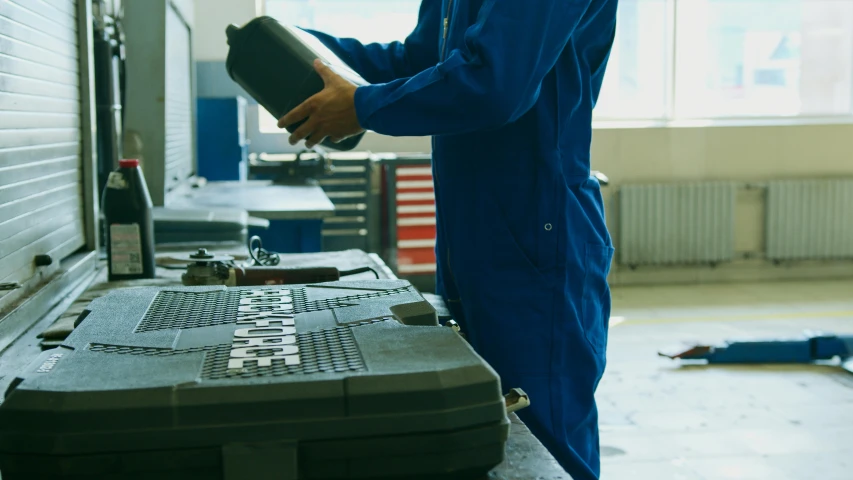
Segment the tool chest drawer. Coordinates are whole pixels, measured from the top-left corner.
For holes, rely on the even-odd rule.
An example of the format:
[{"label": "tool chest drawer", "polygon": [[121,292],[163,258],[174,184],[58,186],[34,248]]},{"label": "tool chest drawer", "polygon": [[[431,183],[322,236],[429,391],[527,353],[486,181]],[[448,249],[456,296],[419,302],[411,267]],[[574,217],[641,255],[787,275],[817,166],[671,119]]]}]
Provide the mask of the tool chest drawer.
[{"label": "tool chest drawer", "polygon": [[411,155],[399,156],[385,164],[387,225],[387,258],[393,269],[402,277],[422,276],[427,277],[434,277],[436,270],[435,248],[436,230],[435,198],[430,155]]}]

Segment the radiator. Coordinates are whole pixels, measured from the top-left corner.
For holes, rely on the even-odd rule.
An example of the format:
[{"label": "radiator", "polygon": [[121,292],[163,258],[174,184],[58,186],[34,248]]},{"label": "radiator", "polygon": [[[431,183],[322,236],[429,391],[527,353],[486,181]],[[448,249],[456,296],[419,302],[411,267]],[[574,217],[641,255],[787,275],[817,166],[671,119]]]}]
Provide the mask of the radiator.
[{"label": "radiator", "polygon": [[628,266],[649,265],[710,264],[729,261],[734,257],[734,238],[736,186],[733,182],[710,182],[706,183],[645,185],[630,185],[621,187],[619,193],[619,262]]},{"label": "radiator", "polygon": [[772,260],[817,260],[853,258],[853,179],[831,180],[814,180],[801,180],[774,181],[769,183],[767,196],[766,257]]}]

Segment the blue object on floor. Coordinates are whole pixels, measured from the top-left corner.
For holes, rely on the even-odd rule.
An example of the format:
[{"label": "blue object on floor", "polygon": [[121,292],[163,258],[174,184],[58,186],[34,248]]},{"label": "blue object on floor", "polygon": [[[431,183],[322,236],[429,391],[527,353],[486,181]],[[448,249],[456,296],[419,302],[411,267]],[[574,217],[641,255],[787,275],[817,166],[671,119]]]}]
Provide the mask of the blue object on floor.
[{"label": "blue object on floor", "polygon": [[322,219],[307,219],[305,220],[270,220],[269,229],[250,228],[250,235],[257,235],[261,237],[263,248],[268,251],[278,253],[312,253],[322,251]]},{"label": "blue object on floor", "polygon": [[233,97],[229,98],[199,98],[197,103],[198,119],[197,123],[198,157],[198,175],[210,181],[246,181],[248,170],[248,145],[246,133],[246,99],[242,97]]},{"label": "blue object on floor", "polygon": [[853,357],[853,336],[840,336],[822,333],[806,332],[801,339],[777,339],[742,341],[727,341],[718,345],[694,345],[689,347],[658,353],[662,356],[675,359],[690,360],[704,360],[709,363],[726,364],[767,363],[810,363],[821,360],[830,360],[838,356],[843,360]]}]

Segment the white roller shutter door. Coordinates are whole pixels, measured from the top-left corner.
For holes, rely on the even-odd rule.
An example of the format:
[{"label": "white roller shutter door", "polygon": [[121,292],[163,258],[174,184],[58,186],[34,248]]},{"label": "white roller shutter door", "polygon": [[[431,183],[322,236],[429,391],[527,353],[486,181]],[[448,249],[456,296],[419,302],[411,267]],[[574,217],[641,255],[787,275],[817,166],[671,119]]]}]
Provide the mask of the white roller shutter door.
[{"label": "white roller shutter door", "polygon": [[[49,254],[57,261],[83,246],[85,239],[81,153],[81,101],[76,0],[0,0],[0,283],[11,282],[25,283],[37,273],[33,258],[39,254]],[[0,291],[0,307],[4,293]]]}]

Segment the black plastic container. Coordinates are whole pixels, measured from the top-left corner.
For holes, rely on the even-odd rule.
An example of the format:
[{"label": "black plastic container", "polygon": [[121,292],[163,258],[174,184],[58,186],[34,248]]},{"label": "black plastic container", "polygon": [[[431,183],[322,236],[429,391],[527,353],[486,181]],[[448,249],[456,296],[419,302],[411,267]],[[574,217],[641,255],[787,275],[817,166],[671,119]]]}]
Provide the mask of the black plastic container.
[{"label": "black plastic container", "polygon": [[[318,58],[326,62],[338,74],[358,85],[368,84],[315,37],[297,28],[283,25],[271,17],[257,17],[242,27],[231,25],[226,30],[230,47],[226,65],[230,77],[278,120],[294,108],[324,88],[324,83],[313,67],[313,62]],[[338,143],[326,139],[321,144],[328,148],[345,151],[354,149],[363,137],[363,133]],[[298,123],[287,128],[291,131],[299,127]]]},{"label": "black plastic container", "polygon": [[364,280],[302,285],[227,288],[223,286],[116,289],[93,302],[61,347],[44,352],[27,367],[18,369],[0,407],[0,467],[4,480],[178,480],[481,479],[503,459],[510,426],[498,375],[453,329],[439,325],[434,308],[407,282],[396,280]]},{"label": "black plastic container", "polygon": [[120,160],[118,169],[110,174],[102,198],[102,210],[105,220],[106,242],[110,281],[149,278],[155,278],[155,259],[153,218],[152,214],[153,206],[138,160]]}]

